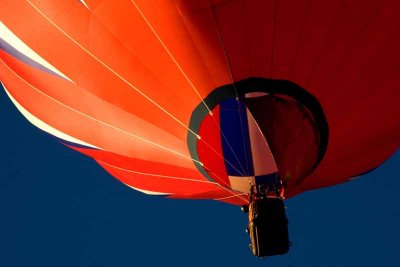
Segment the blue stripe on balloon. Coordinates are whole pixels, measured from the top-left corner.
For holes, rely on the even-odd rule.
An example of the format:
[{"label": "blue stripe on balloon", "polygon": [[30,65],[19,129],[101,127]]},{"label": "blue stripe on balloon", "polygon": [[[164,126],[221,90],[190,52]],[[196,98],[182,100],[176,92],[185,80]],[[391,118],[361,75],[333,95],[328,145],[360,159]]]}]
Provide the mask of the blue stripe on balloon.
[{"label": "blue stripe on balloon", "polygon": [[247,116],[246,107],[244,103],[233,98],[224,101],[220,103],[220,123],[221,131],[224,136],[221,135],[222,148],[225,160],[225,164],[228,175],[235,176],[254,176],[254,170],[252,158]]},{"label": "blue stripe on balloon", "polygon": [[64,79],[66,79],[53,71],[38,63],[20,52],[4,40],[0,38],[0,49],[23,62],[35,68]]}]

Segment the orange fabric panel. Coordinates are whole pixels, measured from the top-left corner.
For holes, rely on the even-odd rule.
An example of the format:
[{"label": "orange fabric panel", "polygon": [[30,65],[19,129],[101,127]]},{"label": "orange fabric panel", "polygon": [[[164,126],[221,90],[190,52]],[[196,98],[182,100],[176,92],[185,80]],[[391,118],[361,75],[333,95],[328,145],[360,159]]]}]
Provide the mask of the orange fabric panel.
[{"label": "orange fabric panel", "polygon": [[136,1],[138,11],[140,11],[165,45],[173,56],[192,83],[202,98],[205,98],[216,86],[203,62],[203,60],[199,52],[194,44],[189,32],[181,18],[174,1],[159,1],[151,2],[144,0]]},{"label": "orange fabric panel", "polygon": [[216,87],[233,82],[229,71],[229,67],[220,35],[220,32],[215,20],[215,17],[211,9],[202,9],[193,13],[185,13],[185,8],[178,6],[177,7],[180,12],[181,18],[186,27],[195,46],[199,52],[212,80],[213,80]]},{"label": "orange fabric panel", "polygon": [[[152,125],[132,114],[128,113],[123,110],[119,109],[112,105],[81,89],[73,83],[52,75],[43,72],[18,61],[4,52],[0,51],[1,56],[8,66],[12,67],[14,72],[21,73],[19,76],[33,86],[48,96],[53,98],[69,107],[85,114],[91,117],[95,118],[104,123],[99,125],[95,128],[100,130],[99,134],[101,137],[101,130],[106,125],[111,125],[116,128],[133,134],[150,141],[171,149],[180,153],[188,156],[189,154],[185,140],[180,140],[154,125]],[[98,147],[113,149],[113,147],[108,145],[109,140],[102,138],[96,142]],[[126,148],[122,147],[123,151],[118,152],[129,155],[129,145]],[[51,114],[56,118],[62,119],[59,114]],[[72,132],[71,136],[75,136]],[[65,90],[60,90],[61,87]]]},{"label": "orange fabric panel", "polygon": [[[108,123],[101,120],[103,118],[94,117],[84,113],[85,110],[81,110],[61,104],[62,100],[54,99],[18,76],[8,67],[3,62],[1,70],[1,76],[3,81],[10,92],[17,101],[31,113],[43,121],[57,129],[71,136],[75,137],[88,143],[113,152],[128,156],[133,156],[144,159],[149,159],[162,162],[173,160],[176,165],[189,167],[193,167],[193,163],[189,156],[184,142],[181,142],[180,148],[171,147],[171,144],[161,142],[168,141],[167,135],[160,135],[158,140],[146,142],[139,135],[131,134],[125,130],[120,130],[114,125],[112,121]],[[51,75],[41,73],[31,68],[36,77]],[[157,134],[150,131],[146,134]],[[20,63],[20,69],[24,65]],[[48,83],[52,77],[48,77]],[[161,144],[155,143],[160,140]],[[14,64],[18,65],[16,60]]]},{"label": "orange fabric panel", "polygon": [[[1,21],[26,44],[57,69],[73,80],[75,84],[29,66],[0,50],[0,76],[10,93],[30,112],[55,128],[77,138],[123,156],[167,164],[172,163],[191,172],[196,170],[189,154],[186,142],[189,121],[193,110],[215,88],[239,80],[257,76],[290,80],[300,85],[317,98],[323,107],[330,129],[329,146],[325,157],[315,172],[289,194],[345,181],[352,176],[376,167],[400,146],[398,91],[399,34],[398,1],[363,0],[347,1],[290,0],[286,1],[264,0],[154,0],[117,0],[113,1],[85,0],[90,10],[78,1],[4,0],[0,12]],[[222,201],[239,203],[241,198],[233,197]],[[51,97],[66,105],[59,105]],[[139,137],[158,144],[150,144]],[[70,108],[88,115],[83,116]]]},{"label": "orange fabric panel", "polygon": [[[152,22],[147,23],[145,18],[140,13],[132,1],[124,1],[103,3],[94,12],[95,19],[101,22],[118,40],[125,47],[144,65],[151,71],[153,75],[159,79],[174,98],[176,98],[175,102],[180,101],[183,105],[191,106],[196,105],[202,100],[195,90],[203,90],[204,86],[200,86],[194,82],[191,74],[187,73],[187,68],[181,67],[182,63],[187,64],[179,60],[175,59],[175,54],[169,54],[170,49],[170,45],[165,43],[163,39],[157,39],[158,32],[154,33],[150,27],[152,27]],[[197,71],[203,69],[203,62],[191,55],[186,55],[183,60],[196,67]],[[179,42],[179,50],[183,50],[192,45],[190,38],[185,39],[179,38],[184,42]],[[210,80],[207,72],[205,76],[200,77],[202,81]],[[215,85],[207,85],[212,89]]]},{"label": "orange fabric panel", "polygon": [[[20,61],[2,50],[0,50],[0,55],[1,61],[5,63],[4,68],[9,68],[24,80],[45,94],[60,101],[66,105],[72,107],[89,115],[94,116],[87,104],[82,98],[81,89],[75,84],[58,76],[45,72]],[[2,80],[7,81],[7,77],[5,75]],[[8,89],[12,90],[14,89],[10,88]]]},{"label": "orange fabric panel", "polygon": [[112,165],[120,168],[142,172],[146,173],[150,172],[158,175],[171,176],[179,176],[184,177],[195,180],[204,181],[208,181],[205,177],[200,174],[193,164],[193,168],[187,168],[174,165],[174,162],[163,163],[135,158],[128,157],[117,154],[107,151],[75,147],[67,145],[71,148],[86,155],[91,157],[97,161]]},{"label": "orange fabric panel", "polygon": [[[13,24],[12,16],[5,14],[9,22],[8,26],[24,41],[47,60],[60,70],[82,87],[103,99],[131,113],[139,115],[144,119],[152,123],[158,123],[160,127],[182,139],[186,137],[188,120],[194,103],[198,103],[198,96],[191,98],[186,95],[184,101],[177,98],[169,91],[165,87],[151,72],[133,56],[97,21],[93,20],[90,25],[91,44],[90,49],[81,44],[82,48],[72,41],[69,36],[79,43],[81,39],[76,39],[81,31],[68,32],[66,36],[41,15],[31,6],[25,3],[20,10],[15,11],[15,15],[21,13],[35,21],[33,29],[23,26],[16,20]],[[63,23],[68,23],[67,15],[61,8],[58,14],[49,13],[55,16],[50,18],[60,27],[64,27]],[[32,33],[36,33],[39,28],[42,34],[52,37],[45,42],[41,40],[36,40]],[[72,29],[83,27],[87,28],[88,24],[76,25]],[[142,105],[131,105],[139,101]],[[47,9],[43,8],[42,12],[47,12]],[[166,110],[161,110],[157,105]],[[149,99],[142,96],[146,95]],[[150,101],[154,101],[156,105]]]},{"label": "orange fabric panel", "polygon": [[85,2],[88,6],[91,11],[94,11],[97,7],[103,3],[109,1],[107,0],[85,0]]},{"label": "orange fabric panel", "polygon": [[[27,1],[19,0],[6,0],[7,9],[0,9],[0,15],[6,26],[26,44],[43,58],[58,69],[68,77],[75,81],[79,78],[76,74],[78,74],[88,56],[82,49],[70,40],[59,30],[53,26],[36,10]],[[87,42],[87,38],[81,38],[80,42]],[[87,29],[87,27],[81,27],[79,28]]]},{"label": "orange fabric panel", "polygon": [[125,170],[115,168],[101,162],[97,162],[113,176],[117,178],[123,183],[142,190],[172,194],[191,194],[215,190],[218,186],[209,182],[190,181],[188,180],[179,179],[168,177],[162,177],[151,175],[147,175],[139,173],[130,172]]},{"label": "orange fabric panel", "polygon": [[98,146],[102,145],[100,136],[97,127],[96,121],[88,118],[72,110],[49,98],[20,77],[2,62],[0,62],[0,77],[5,86],[16,101],[28,111],[36,117],[57,129],[69,135],[93,145]]}]

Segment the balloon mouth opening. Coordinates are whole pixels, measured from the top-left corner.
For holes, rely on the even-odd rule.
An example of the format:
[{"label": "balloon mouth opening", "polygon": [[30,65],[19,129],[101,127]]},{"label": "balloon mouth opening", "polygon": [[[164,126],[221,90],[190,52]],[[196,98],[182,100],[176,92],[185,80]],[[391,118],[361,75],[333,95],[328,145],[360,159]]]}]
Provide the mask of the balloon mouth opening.
[{"label": "balloon mouth opening", "polygon": [[220,185],[241,192],[248,193],[252,185],[270,182],[277,179],[282,181],[288,189],[299,184],[311,174],[319,164],[324,156],[328,143],[328,125],[322,107],[315,97],[299,86],[289,81],[260,78],[250,78],[235,83],[222,86],[215,89],[194,110],[191,117],[187,141],[189,150],[194,163],[198,169],[207,179]]}]

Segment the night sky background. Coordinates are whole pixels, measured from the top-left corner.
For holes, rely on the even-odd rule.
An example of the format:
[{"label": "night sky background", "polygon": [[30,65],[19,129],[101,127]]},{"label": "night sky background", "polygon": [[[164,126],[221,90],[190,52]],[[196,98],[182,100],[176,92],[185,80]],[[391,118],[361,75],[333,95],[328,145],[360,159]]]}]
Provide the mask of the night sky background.
[{"label": "night sky background", "polygon": [[289,254],[263,260],[253,257],[248,247],[249,239],[244,230],[248,220],[238,207],[214,201],[174,200],[145,195],[128,188],[108,174],[91,159],[67,148],[52,137],[31,125],[14,107],[0,87],[0,147],[1,151],[0,172],[0,267],[53,266],[265,266],[400,266],[400,150],[396,153],[379,168],[357,180],[336,186],[308,192],[286,201],[289,222],[290,238],[293,244]]}]

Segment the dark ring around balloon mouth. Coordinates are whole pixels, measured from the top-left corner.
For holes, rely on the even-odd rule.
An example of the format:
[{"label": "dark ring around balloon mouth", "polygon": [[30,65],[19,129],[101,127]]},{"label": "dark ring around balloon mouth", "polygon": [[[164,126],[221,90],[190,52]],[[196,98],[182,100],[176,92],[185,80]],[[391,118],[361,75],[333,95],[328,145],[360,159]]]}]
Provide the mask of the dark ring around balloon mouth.
[{"label": "dark ring around balloon mouth", "polygon": [[217,182],[207,173],[202,164],[197,149],[198,135],[202,121],[218,104],[226,100],[238,97],[243,99],[246,93],[261,92],[271,94],[282,94],[291,97],[302,104],[310,111],[314,118],[314,123],[320,134],[318,157],[311,171],[315,170],[324,157],[328,146],[329,134],[329,127],[324,113],[322,107],[316,97],[311,94],[306,90],[291,81],[285,80],[270,79],[258,77],[251,77],[235,83],[221,86],[211,92],[193,111],[189,123],[189,129],[187,137],[187,142],[190,154],[197,169],[211,182]]}]

